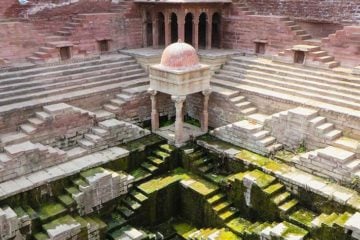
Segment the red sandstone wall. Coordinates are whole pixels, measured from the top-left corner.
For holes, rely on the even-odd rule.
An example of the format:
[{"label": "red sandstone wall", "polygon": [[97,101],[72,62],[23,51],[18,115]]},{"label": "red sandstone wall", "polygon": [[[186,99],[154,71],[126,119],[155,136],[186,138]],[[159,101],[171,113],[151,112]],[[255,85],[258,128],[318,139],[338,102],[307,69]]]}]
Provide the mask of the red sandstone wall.
[{"label": "red sandstone wall", "polygon": [[329,22],[338,23],[360,21],[360,6],[358,0],[285,0],[243,0],[251,10],[257,12],[258,14],[275,15],[283,15],[295,17],[299,20],[322,22]]},{"label": "red sandstone wall", "polygon": [[15,22],[7,22],[3,23],[0,23],[0,37],[1,41],[0,48],[0,58],[12,60],[17,59],[25,60],[25,57],[29,56],[34,52],[38,50],[40,46],[44,43],[44,39],[42,35],[38,34],[29,23]]},{"label": "red sandstone wall", "polygon": [[140,47],[142,42],[141,27],[141,18],[133,17],[135,18],[127,18],[122,15],[111,13],[100,13],[96,14],[90,14],[80,15],[84,17],[83,24],[75,30],[68,40],[72,41],[78,47],[81,52],[88,54],[99,53],[98,44],[97,40],[100,40],[106,38],[111,39],[110,46],[110,50],[125,48],[131,48]]},{"label": "red sandstone wall", "polygon": [[322,49],[323,49],[329,52],[329,55],[334,56],[337,61],[340,61],[342,66],[353,67],[360,65],[360,26],[347,26],[340,30],[336,31],[336,33],[328,36],[330,37],[322,39]]},{"label": "red sandstone wall", "polygon": [[48,3],[52,3],[57,4],[66,3],[67,5],[50,9],[46,9],[37,13],[33,16],[40,17],[44,17],[48,18],[54,16],[75,14],[82,13],[107,12],[111,10],[111,0],[80,0],[79,2],[68,4],[71,1],[67,0],[27,0],[30,2],[26,5],[22,6],[18,3],[18,0],[1,0],[0,11],[0,16],[7,17],[17,17],[23,15],[23,13],[27,11],[38,7]]},{"label": "red sandstone wall", "polygon": [[233,9],[228,16],[224,17],[224,28],[223,39],[224,47],[229,48],[242,50],[243,52],[251,54],[255,52],[255,45],[254,40],[259,39],[267,41],[266,51],[266,55],[276,54],[286,48],[291,46],[296,43],[295,36],[284,23],[281,17],[277,16],[247,15],[245,15]]}]

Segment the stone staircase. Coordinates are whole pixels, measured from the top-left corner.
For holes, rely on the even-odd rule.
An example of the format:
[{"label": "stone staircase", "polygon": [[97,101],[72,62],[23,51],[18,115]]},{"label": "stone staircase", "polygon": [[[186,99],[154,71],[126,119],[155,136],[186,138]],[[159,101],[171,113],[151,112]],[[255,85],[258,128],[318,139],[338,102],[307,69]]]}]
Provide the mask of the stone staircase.
[{"label": "stone staircase", "polygon": [[317,106],[325,103],[335,109],[339,106],[344,108],[351,109],[360,110],[360,100],[359,96],[360,90],[360,80],[355,75],[327,70],[302,67],[275,62],[267,59],[237,56],[228,61],[219,72],[212,77],[211,84],[214,86],[240,91],[257,95],[262,95],[276,99]]},{"label": "stone staircase", "polygon": [[222,225],[226,225],[226,223],[230,221],[234,218],[239,214],[239,210],[238,209],[234,207],[232,203],[226,199],[226,195],[225,195],[221,193],[218,193],[206,199],[208,206],[209,204],[211,208],[210,210],[217,219],[216,221]]},{"label": "stone staircase", "polygon": [[311,39],[312,37],[306,31],[302,29],[300,25],[299,25],[294,21],[292,20],[288,17],[284,17],[280,19],[282,20],[281,21],[287,26],[289,30],[294,33],[295,37],[295,39],[300,41],[305,40]]},{"label": "stone staircase", "polygon": [[230,231],[224,228],[204,228],[200,229],[194,229],[190,231],[183,234],[182,235],[183,239],[196,240],[210,240],[233,239],[237,239],[237,236],[235,235]]},{"label": "stone staircase", "polygon": [[318,175],[334,179],[340,182],[347,183],[352,182],[353,178],[360,177],[360,160],[355,153],[339,148],[331,146],[325,148],[319,149],[301,154],[293,158],[293,162],[300,168],[308,172]]},{"label": "stone staircase", "polygon": [[342,182],[351,182],[352,178],[360,176],[360,141],[350,137],[343,136],[343,132],[335,127],[335,125],[319,114],[318,110],[300,107],[278,113],[271,116],[266,124],[270,129],[279,142],[283,143],[289,148],[296,149],[303,144],[307,148],[315,151],[306,152],[294,157],[293,161],[297,167],[311,173],[322,176],[329,177]]},{"label": "stone staircase", "polygon": [[[340,66],[340,62],[336,61],[334,57],[329,55],[330,54],[326,51],[322,50],[320,46],[308,45],[302,44],[304,45],[295,45],[291,48],[286,49],[278,54],[278,55],[273,57],[273,61],[274,60],[282,62],[284,61],[287,63],[293,63],[294,61],[294,51],[304,51],[306,55],[306,58],[304,62],[305,65],[309,66],[325,68],[334,68]],[[310,42],[307,44],[311,44]]]},{"label": "stone staircase", "polygon": [[96,59],[69,64],[62,64],[54,66],[36,67],[11,71],[0,73],[0,106],[2,106],[1,112],[11,111],[9,110],[33,106],[41,103],[46,104],[57,101],[73,100],[79,98],[92,95],[101,94],[110,90],[112,91],[141,85],[148,82],[147,75],[144,70],[140,67],[132,57],[124,55],[109,55]]},{"label": "stone staircase", "polygon": [[112,113],[116,114],[120,112],[121,110],[123,105],[127,102],[131,100],[138,95],[144,93],[148,90],[149,86],[148,83],[149,85],[148,79],[141,79],[140,83],[136,86],[127,88],[128,89],[123,89],[120,93],[115,96],[117,97],[111,100],[110,101],[110,102],[103,105],[103,109]]},{"label": "stone staircase", "polygon": [[122,121],[112,118],[98,123],[98,125],[91,128],[91,132],[85,134],[83,139],[78,140],[77,142],[79,146],[91,152],[98,151],[109,147],[128,142],[133,140],[150,134],[150,131],[139,127],[133,124]]},{"label": "stone staircase", "polygon": [[148,197],[138,189],[136,188],[130,191],[125,198],[123,198],[114,211],[113,211],[108,219],[106,219],[107,227],[106,231],[108,235],[115,235],[124,227],[132,222],[136,222],[142,215],[141,211],[143,210],[142,207],[148,199]]},{"label": "stone staircase", "polygon": [[[40,47],[38,51],[33,53],[34,54],[26,59],[33,63],[38,64],[47,62],[51,62],[60,61],[60,56],[59,47],[72,47],[75,45],[69,40],[69,36],[71,36],[76,27],[79,26],[84,19],[81,15],[75,15],[67,22],[65,24],[61,29],[52,34],[48,34],[45,37],[45,46]],[[74,47],[72,51],[75,51]]]},{"label": "stone staircase", "polygon": [[141,164],[140,168],[137,169],[131,172],[131,175],[135,177],[135,183],[139,184],[144,182],[154,176],[165,172],[170,169],[170,163],[171,157],[175,150],[176,149],[172,146],[168,144],[162,144],[152,151],[152,153],[147,156],[147,160]]},{"label": "stone staircase", "polygon": [[280,149],[283,145],[276,143],[276,139],[272,136],[269,131],[264,129],[264,125],[250,120],[243,120],[228,125],[217,128],[211,131],[210,134],[222,140],[252,151],[264,155],[268,155]]}]

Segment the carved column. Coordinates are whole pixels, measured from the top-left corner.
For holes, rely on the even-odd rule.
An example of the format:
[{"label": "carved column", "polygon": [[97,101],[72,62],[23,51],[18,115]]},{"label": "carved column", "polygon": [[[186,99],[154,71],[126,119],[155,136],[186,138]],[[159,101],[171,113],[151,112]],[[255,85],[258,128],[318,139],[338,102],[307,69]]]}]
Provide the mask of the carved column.
[{"label": "carved column", "polygon": [[206,38],[206,49],[211,49],[212,41],[212,14],[209,14],[207,17],[207,26],[206,31],[207,31],[206,36],[207,40]]},{"label": "carved column", "polygon": [[165,47],[169,45],[170,45],[171,41],[171,19],[168,13],[166,12],[164,15],[165,34]]},{"label": "carved column", "polygon": [[197,13],[194,15],[193,24],[193,44],[195,49],[198,50],[199,42],[198,44],[199,26],[199,15]]},{"label": "carved column", "polygon": [[159,47],[158,40],[159,39],[158,32],[159,34],[158,27],[158,20],[156,15],[154,15],[152,19],[152,27],[153,43],[153,48],[157,48]]},{"label": "carved column", "polygon": [[149,89],[148,92],[150,93],[151,103],[151,124],[152,130],[153,132],[159,129],[159,116],[157,102],[157,91],[153,90],[154,89]]},{"label": "carved column", "polygon": [[208,130],[208,105],[209,97],[211,93],[211,90],[209,89],[202,91],[203,97],[203,110],[201,116],[201,128],[203,132],[207,132]]},{"label": "carved column", "polygon": [[184,13],[179,13],[178,16],[178,39],[181,39],[184,43],[185,41],[185,18]]},{"label": "carved column", "polygon": [[183,105],[186,98],[186,96],[173,96],[171,97],[175,104],[176,111],[175,130],[175,145],[177,146],[181,145],[181,144],[183,140],[183,126],[184,122],[183,117]]},{"label": "carved column", "polygon": [[147,25],[146,12],[144,9],[142,14],[143,30],[143,45],[144,47],[148,47],[147,44]]}]

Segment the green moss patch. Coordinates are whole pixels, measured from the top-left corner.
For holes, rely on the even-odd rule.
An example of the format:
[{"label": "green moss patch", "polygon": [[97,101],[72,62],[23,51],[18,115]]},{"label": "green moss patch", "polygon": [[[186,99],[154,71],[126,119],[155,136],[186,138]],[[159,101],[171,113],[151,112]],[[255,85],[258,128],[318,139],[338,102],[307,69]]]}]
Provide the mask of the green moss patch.
[{"label": "green moss patch", "polygon": [[270,159],[260,155],[246,150],[242,150],[236,155],[236,159],[237,158],[245,162],[247,162],[258,166],[261,167],[267,164],[271,161]]},{"label": "green moss patch", "polygon": [[293,213],[289,216],[290,221],[294,222],[294,223],[306,228],[309,229],[312,227],[311,222],[315,219],[316,215],[316,214],[310,211],[303,209],[301,209]]},{"label": "green moss patch", "polygon": [[62,204],[58,203],[49,203],[42,205],[40,209],[39,210],[39,217],[42,222],[45,222],[58,216],[66,212],[67,210]]},{"label": "green moss patch", "polygon": [[243,177],[247,177],[253,179],[256,183],[258,187],[263,188],[264,188],[268,186],[273,183],[276,179],[276,178],[259,170],[255,170],[253,171],[248,173]]}]

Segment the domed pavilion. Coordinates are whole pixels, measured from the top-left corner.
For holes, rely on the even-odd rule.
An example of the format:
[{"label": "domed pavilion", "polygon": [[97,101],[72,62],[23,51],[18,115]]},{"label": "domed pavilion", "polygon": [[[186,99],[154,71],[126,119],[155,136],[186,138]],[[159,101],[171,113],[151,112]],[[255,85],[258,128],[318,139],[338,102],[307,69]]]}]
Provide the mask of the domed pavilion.
[{"label": "domed pavilion", "polygon": [[187,95],[202,92],[203,96],[203,107],[201,115],[201,134],[208,132],[208,103],[210,92],[210,66],[199,63],[199,58],[195,48],[190,45],[179,40],[178,42],[170,45],[163,51],[160,64],[152,65],[150,68],[150,84],[149,93],[151,94],[152,110],[151,119],[153,132],[157,132],[159,129],[159,118],[157,97],[157,93],[160,92],[171,95],[172,100],[175,102],[176,114],[176,118],[174,128],[174,134],[173,139],[176,145],[181,145],[189,139],[191,135],[197,135],[190,133],[184,134],[184,104]]}]

